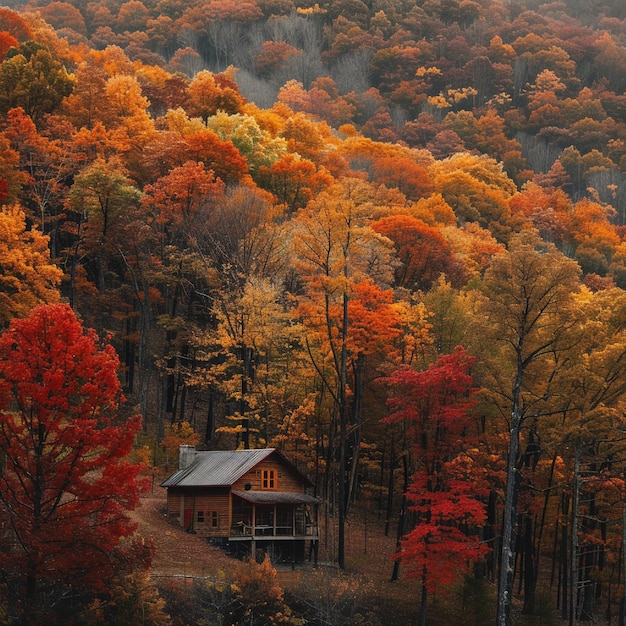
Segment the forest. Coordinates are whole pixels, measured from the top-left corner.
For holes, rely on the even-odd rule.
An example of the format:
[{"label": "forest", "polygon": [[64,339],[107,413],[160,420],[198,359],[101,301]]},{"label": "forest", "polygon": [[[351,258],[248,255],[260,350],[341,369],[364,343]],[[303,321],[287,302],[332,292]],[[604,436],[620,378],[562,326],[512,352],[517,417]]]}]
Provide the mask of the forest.
[{"label": "forest", "polygon": [[[344,543],[354,511],[372,510],[399,544],[389,577],[419,581],[419,624],[445,624],[431,599],[450,589],[480,589],[489,616],[473,624],[626,623],[626,138],[626,5],[620,0],[318,0],[34,0],[25,4],[9,0],[0,11],[0,508],[1,530],[0,623],[65,624],[144,623],[113,615],[128,576],[146,593],[151,547],[135,540],[124,511],[135,507],[145,478],[173,469],[179,442],[212,449],[276,447],[312,480],[338,538],[331,557],[340,570],[350,570]],[[81,545],[95,546],[93,560],[70,564],[68,556]],[[80,596],[90,612],[71,616],[64,598]],[[264,623],[302,623],[283,606]],[[70,529],[77,518],[94,520],[78,543]],[[53,520],[50,542],[37,540],[37,527]],[[102,553],[117,555],[103,566]]]}]

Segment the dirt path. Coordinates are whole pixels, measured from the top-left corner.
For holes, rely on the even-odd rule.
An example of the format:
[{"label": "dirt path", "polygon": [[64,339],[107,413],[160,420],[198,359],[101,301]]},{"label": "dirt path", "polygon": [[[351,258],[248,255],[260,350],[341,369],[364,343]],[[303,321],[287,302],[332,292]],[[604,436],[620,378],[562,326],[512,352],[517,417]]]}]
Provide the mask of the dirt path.
[{"label": "dirt path", "polygon": [[156,551],[153,561],[153,575],[158,576],[177,575],[200,576],[208,576],[214,574],[217,570],[231,567],[234,561],[228,557],[220,550],[209,545],[206,541],[172,526],[166,520],[166,500],[164,494],[156,493],[142,498],[140,507],[131,513],[131,517],[139,524],[138,533],[147,539],[151,539],[154,543]]},{"label": "dirt path", "polygon": [[[138,523],[138,534],[154,542],[155,548],[152,570],[154,577],[180,576],[207,577],[216,575],[219,571],[228,572],[238,563],[220,550],[211,546],[208,542],[169,524],[166,517],[166,495],[159,490],[142,498],[140,507],[131,513],[131,517]],[[372,581],[377,592],[376,597],[370,598],[370,604],[376,607],[378,613],[391,619],[389,623],[405,623],[413,619],[418,597],[415,581],[389,582],[391,567],[390,556],[395,548],[395,540],[384,536],[380,527],[371,520],[366,525],[362,521],[350,524],[347,529],[347,549],[351,571],[362,573]],[[278,567],[278,582],[284,590],[297,594],[299,590],[308,586],[312,570],[310,566],[295,569]]]}]

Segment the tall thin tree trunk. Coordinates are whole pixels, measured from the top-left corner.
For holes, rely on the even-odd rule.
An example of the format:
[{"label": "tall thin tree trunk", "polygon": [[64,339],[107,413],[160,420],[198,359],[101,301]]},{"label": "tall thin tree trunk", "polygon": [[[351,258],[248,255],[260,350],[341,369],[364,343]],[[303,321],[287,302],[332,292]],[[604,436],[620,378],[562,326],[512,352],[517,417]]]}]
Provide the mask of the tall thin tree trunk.
[{"label": "tall thin tree trunk", "polygon": [[[569,579],[568,554],[568,533],[567,524],[564,522],[561,526],[560,553],[560,564],[562,585],[561,586],[561,619],[566,621],[568,616],[569,596],[569,587],[570,583]],[[569,512],[569,499],[565,492],[562,496],[562,515],[564,520],[566,520]]]},{"label": "tall thin tree trunk", "polygon": [[[242,340],[241,349],[241,389],[240,410],[242,426],[242,441],[244,449],[250,449],[250,429],[249,420],[247,416],[248,410],[247,398],[248,390],[248,383],[251,365],[250,364],[250,350]],[[243,332],[243,322],[242,324],[242,334]]]},{"label": "tall thin tree trunk", "polygon": [[[402,455],[403,465],[403,474],[404,478],[403,483],[403,491],[400,514],[398,521],[396,541],[396,547],[398,550],[401,544],[401,540],[405,534],[404,530],[407,504],[406,493],[408,490],[409,475],[407,454],[406,452]],[[390,581],[394,582],[399,579],[400,559],[395,559],[393,569]]]},{"label": "tall thin tree trunk", "polygon": [[[625,492],[622,510],[622,546],[621,555],[622,575],[623,581],[626,581],[626,496]],[[626,582],[623,586],[622,596],[620,604],[619,626],[626,626]],[[626,469],[624,472],[624,480],[626,485]]]},{"label": "tall thin tree trunk", "polygon": [[419,626],[426,626],[427,606],[427,602],[428,598],[427,589],[424,581],[422,581],[421,600],[420,605],[419,622],[418,620]]},{"label": "tall thin tree trunk", "polygon": [[579,496],[579,476],[580,462],[578,445],[576,446],[572,492],[572,519],[570,557],[570,603],[569,626],[573,626],[576,622],[577,604],[578,580],[577,557],[578,559],[578,518]]},{"label": "tall thin tree trunk", "polygon": [[531,514],[524,514],[524,600],[523,613],[529,615],[534,614],[535,608],[536,570],[534,559],[533,524]]},{"label": "tall thin tree trunk", "polygon": [[362,355],[358,355],[354,369],[353,392],[351,418],[352,433],[350,438],[352,454],[351,463],[349,474],[349,481],[347,497],[347,507],[352,503],[355,497],[356,487],[360,457],[361,425],[361,416],[363,397],[363,378],[362,374],[365,363],[365,357]]},{"label": "tall thin tree trunk", "polygon": [[519,400],[522,376],[520,367],[514,387],[514,401],[511,419],[509,450],[507,464],[507,480],[505,492],[505,504],[503,518],[502,543],[500,561],[498,596],[496,622],[497,626],[510,626],[510,612],[513,589],[515,554],[514,556],[516,516],[516,505],[518,485],[518,474],[517,461],[519,449],[520,412],[519,407]]},{"label": "tall thin tree trunk", "polygon": [[388,536],[393,509],[394,483],[395,465],[396,463],[395,458],[394,439],[392,434],[390,446],[390,452],[388,486],[385,527],[385,536]]},{"label": "tall thin tree trunk", "polygon": [[340,455],[338,503],[339,513],[338,546],[338,564],[341,569],[345,569],[345,528],[347,508],[346,471],[347,392],[347,347],[348,325],[348,294],[344,291],[343,298],[343,313],[342,338],[340,364],[339,414],[340,426]]}]

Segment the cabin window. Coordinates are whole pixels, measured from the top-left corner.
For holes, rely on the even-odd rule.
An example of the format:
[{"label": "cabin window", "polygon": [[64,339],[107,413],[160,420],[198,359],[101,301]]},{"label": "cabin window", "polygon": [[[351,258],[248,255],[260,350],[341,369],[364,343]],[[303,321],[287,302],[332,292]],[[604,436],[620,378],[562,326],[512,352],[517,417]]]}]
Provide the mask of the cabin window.
[{"label": "cabin window", "polygon": [[262,489],[276,489],[276,475],[275,470],[262,470]]},{"label": "cabin window", "polygon": [[197,523],[202,523],[202,525],[205,521],[205,512],[202,510],[198,510],[196,513],[196,519]]},{"label": "cabin window", "polygon": [[212,511],[211,514],[211,525],[213,528],[217,528],[218,526],[218,512],[216,511]]}]

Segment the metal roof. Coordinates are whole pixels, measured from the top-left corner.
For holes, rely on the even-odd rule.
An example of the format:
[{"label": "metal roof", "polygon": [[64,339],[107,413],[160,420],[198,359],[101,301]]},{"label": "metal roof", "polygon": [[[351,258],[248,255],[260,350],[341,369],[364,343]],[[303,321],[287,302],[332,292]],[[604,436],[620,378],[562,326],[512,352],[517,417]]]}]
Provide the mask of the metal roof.
[{"label": "metal roof", "polygon": [[253,503],[278,504],[321,504],[320,500],[314,497],[304,493],[288,492],[258,491],[240,491],[232,490],[233,494],[245,500]]},{"label": "metal roof", "polygon": [[276,451],[273,447],[266,449],[241,450],[233,451],[199,451],[195,452],[194,460],[188,468],[179,470],[161,483],[161,487],[203,487],[230,486],[259,463]]}]

